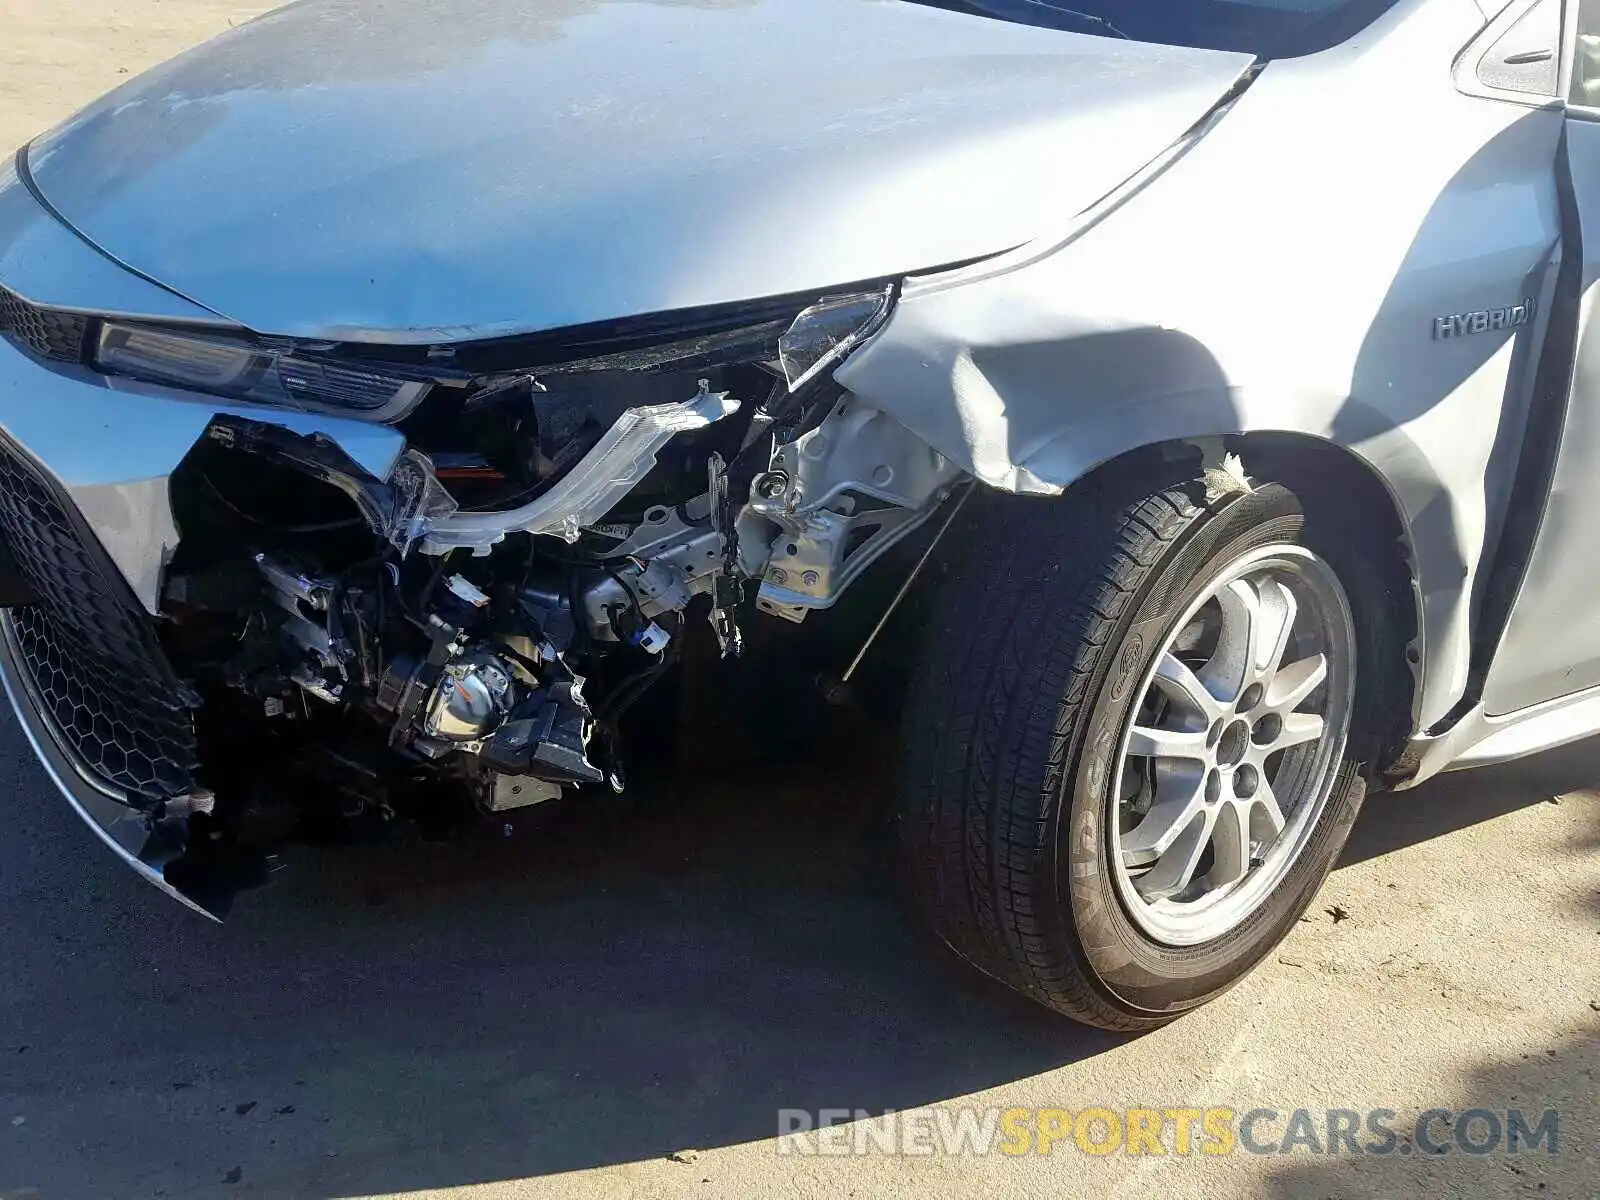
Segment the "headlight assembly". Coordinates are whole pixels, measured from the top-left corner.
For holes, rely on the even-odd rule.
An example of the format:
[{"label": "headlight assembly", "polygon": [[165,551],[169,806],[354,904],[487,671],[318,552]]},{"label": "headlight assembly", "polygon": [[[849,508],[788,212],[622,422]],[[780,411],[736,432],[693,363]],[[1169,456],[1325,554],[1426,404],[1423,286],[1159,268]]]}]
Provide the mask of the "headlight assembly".
[{"label": "headlight assembly", "polygon": [[[258,404],[391,421],[408,414],[427,394],[438,372],[343,360],[287,345],[277,346],[219,334],[137,325],[105,320],[91,341],[92,364],[102,372]],[[873,290],[824,296],[790,320],[782,318],[669,340],[655,345],[610,351],[531,369],[488,368],[479,378],[527,379],[531,375],[550,381],[615,372],[690,371],[757,361],[782,377],[793,394],[836,365],[883,324],[894,306],[893,286]],[[481,357],[475,347],[461,346],[452,357],[458,367]],[[483,367],[459,374],[468,379]]]},{"label": "headlight assembly", "polygon": [[291,350],[251,345],[238,341],[106,322],[102,325],[95,352],[95,365],[104,372],[265,405],[362,416],[374,420],[392,420],[411,410],[429,389],[429,382],[399,377],[366,366],[312,358]]}]

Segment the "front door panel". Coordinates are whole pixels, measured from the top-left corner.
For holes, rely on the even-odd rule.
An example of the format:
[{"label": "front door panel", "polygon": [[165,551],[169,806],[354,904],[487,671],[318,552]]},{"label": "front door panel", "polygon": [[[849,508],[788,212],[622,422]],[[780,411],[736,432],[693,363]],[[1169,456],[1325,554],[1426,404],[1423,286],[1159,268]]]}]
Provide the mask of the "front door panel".
[{"label": "front door panel", "polygon": [[1543,519],[1525,574],[1483,691],[1487,712],[1500,716],[1600,684],[1600,318],[1600,134],[1600,0],[1582,0],[1581,9],[1568,14],[1578,24],[1570,73],[1566,150],[1577,228],[1566,232],[1567,253],[1580,254],[1582,295],[1571,389]]}]

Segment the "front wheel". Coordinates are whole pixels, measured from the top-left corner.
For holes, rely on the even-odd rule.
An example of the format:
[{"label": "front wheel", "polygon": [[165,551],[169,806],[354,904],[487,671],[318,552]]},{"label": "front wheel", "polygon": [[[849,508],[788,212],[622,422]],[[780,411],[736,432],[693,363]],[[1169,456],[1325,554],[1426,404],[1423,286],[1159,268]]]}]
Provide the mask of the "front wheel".
[{"label": "front wheel", "polygon": [[1211,999],[1255,967],[1308,907],[1343,846],[1365,792],[1349,739],[1358,698],[1357,552],[1346,540],[1310,530],[1294,494],[1277,484],[1212,492],[1200,481],[1141,486],[1138,475],[1122,472],[1064,501],[1002,501],[983,512],[933,617],[907,716],[902,824],[915,900],[937,935],[978,967],[1068,1016],[1125,1031],[1157,1026]]}]

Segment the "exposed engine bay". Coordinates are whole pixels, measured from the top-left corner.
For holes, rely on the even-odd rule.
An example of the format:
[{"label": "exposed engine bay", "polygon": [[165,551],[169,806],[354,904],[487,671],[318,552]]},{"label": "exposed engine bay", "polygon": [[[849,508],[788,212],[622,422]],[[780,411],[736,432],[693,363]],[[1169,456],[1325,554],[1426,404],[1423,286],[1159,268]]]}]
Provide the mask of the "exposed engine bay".
[{"label": "exposed engine bay", "polygon": [[180,676],[194,687],[204,793],[189,807],[231,839],[261,845],[302,830],[469,804],[487,814],[527,807],[579,788],[625,788],[620,721],[695,638],[710,638],[725,659],[742,655],[749,622],[770,617],[794,623],[833,605],[870,564],[928,520],[964,478],[958,468],[892,419],[842,391],[828,369],[881,322],[891,298],[888,290],[818,301],[797,319],[531,369],[477,371],[437,357],[412,369],[428,394],[397,423],[409,446],[386,481],[367,475],[331,443],[244,418],[219,416],[171,479],[173,514],[182,535],[161,590],[162,640]]}]

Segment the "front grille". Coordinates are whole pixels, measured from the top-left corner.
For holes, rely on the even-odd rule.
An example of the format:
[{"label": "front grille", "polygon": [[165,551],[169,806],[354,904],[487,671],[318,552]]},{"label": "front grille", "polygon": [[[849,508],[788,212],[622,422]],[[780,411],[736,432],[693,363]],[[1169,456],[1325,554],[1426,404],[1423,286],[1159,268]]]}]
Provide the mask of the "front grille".
[{"label": "front grille", "polygon": [[0,333],[8,334],[29,351],[39,356],[64,362],[80,362],[84,360],[90,319],[80,315],[39,307],[0,287]]},{"label": "front grille", "polygon": [[37,595],[36,602],[10,611],[19,655],[50,718],[83,765],[113,786],[151,801],[190,792],[197,760],[191,694],[177,679],[156,638],[153,625],[69,499],[18,447],[0,434],[0,529],[20,572]]}]

